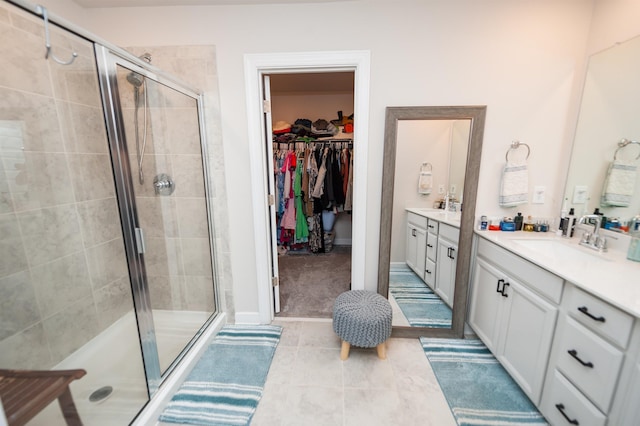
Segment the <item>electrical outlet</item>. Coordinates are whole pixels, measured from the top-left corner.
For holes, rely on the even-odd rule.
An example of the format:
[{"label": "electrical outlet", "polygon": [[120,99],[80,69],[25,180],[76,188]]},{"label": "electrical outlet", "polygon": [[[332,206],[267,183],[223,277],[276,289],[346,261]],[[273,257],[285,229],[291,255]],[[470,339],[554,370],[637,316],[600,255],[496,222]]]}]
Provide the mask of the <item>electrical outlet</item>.
[{"label": "electrical outlet", "polygon": [[542,204],[544,203],[545,195],[545,187],[543,186],[535,186],[534,188],[533,195],[532,204]]},{"label": "electrical outlet", "polygon": [[444,184],[440,184],[439,186],[438,193],[440,194],[444,194],[445,192],[445,188]]}]

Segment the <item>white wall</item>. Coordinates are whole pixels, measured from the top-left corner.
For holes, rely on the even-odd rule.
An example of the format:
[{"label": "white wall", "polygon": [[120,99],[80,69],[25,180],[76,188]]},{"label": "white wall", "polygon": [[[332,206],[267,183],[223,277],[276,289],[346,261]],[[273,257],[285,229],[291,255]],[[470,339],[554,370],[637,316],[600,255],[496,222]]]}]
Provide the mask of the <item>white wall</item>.
[{"label": "white wall", "polygon": [[407,105],[488,105],[477,214],[510,215],[514,212],[497,207],[500,172],[506,150],[513,138],[528,143],[532,150],[530,161],[530,186],[541,185],[547,187],[546,204],[518,207],[525,214],[552,216],[559,210],[575,117],[575,99],[581,87],[574,78],[582,75],[593,2],[581,0],[491,0],[479,2],[475,0],[404,0],[399,1],[363,0],[341,3],[337,6],[318,4],[247,6],[125,8],[87,10],[80,25],[118,45],[158,45],[213,44],[217,47],[225,160],[230,166],[227,173],[232,262],[237,311],[257,311],[256,274],[254,256],[250,249],[253,231],[251,225],[250,175],[245,166],[249,159],[242,56],[247,53],[345,50],[371,50],[371,73],[366,250],[367,275],[364,280],[375,288],[377,268],[382,155],[385,107]]}]

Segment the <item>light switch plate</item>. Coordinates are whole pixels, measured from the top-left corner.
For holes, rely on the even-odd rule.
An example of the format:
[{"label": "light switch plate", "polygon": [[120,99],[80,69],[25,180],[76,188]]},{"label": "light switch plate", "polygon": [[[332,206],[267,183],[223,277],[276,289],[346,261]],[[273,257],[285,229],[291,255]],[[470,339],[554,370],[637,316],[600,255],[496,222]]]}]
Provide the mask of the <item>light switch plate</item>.
[{"label": "light switch plate", "polygon": [[588,190],[588,187],[583,185],[577,185],[574,187],[573,200],[573,204],[583,204],[586,202]]},{"label": "light switch plate", "polygon": [[532,204],[542,204],[544,203],[545,195],[545,187],[543,186],[535,186],[534,189],[533,193]]},{"label": "light switch plate", "polygon": [[445,188],[444,184],[440,184],[439,186],[438,193],[440,194],[444,194],[445,192]]}]

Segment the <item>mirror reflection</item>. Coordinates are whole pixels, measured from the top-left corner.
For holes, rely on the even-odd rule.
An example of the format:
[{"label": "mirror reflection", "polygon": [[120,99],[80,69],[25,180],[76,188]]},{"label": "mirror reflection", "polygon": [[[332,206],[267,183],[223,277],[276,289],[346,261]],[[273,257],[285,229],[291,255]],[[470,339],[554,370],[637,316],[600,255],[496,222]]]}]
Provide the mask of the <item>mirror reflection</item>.
[{"label": "mirror reflection", "polygon": [[565,198],[569,206],[574,208],[576,215],[591,214],[597,207],[603,216],[603,228],[618,232],[627,232],[631,227],[640,226],[640,174],[637,169],[640,164],[640,125],[637,112],[637,104],[640,94],[640,36],[593,55],[589,61],[569,172],[565,192]]},{"label": "mirror reflection", "polygon": [[382,187],[378,292],[389,298],[394,308],[393,335],[397,337],[463,337],[476,198],[486,106],[439,106],[434,107],[387,107],[385,121],[385,136]]},{"label": "mirror reflection", "polygon": [[450,328],[453,302],[453,293],[460,221],[460,204],[464,181],[471,120],[445,120],[415,120],[398,122],[395,163],[389,283],[389,299],[394,307],[394,325],[445,328]]}]

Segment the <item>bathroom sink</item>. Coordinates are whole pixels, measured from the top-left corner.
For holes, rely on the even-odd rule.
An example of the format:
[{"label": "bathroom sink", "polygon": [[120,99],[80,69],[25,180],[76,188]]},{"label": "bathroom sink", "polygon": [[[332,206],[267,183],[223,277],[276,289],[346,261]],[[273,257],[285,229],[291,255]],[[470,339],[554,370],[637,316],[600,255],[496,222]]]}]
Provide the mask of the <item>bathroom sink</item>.
[{"label": "bathroom sink", "polygon": [[526,248],[531,250],[536,251],[545,256],[571,262],[582,262],[609,261],[600,253],[595,251],[591,252],[586,248],[579,247],[576,242],[575,246],[553,239],[514,239],[513,242]]}]

